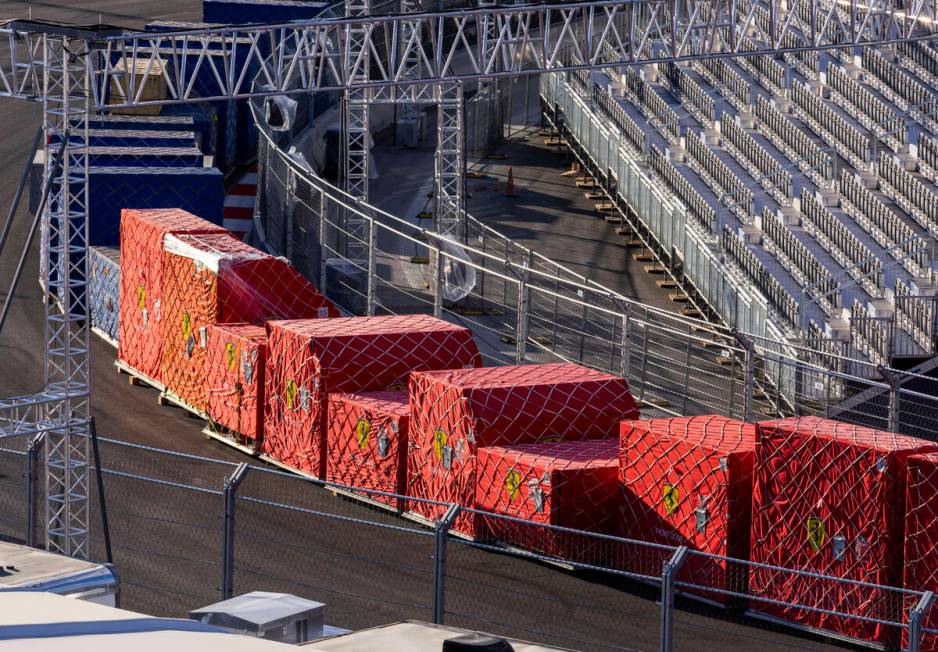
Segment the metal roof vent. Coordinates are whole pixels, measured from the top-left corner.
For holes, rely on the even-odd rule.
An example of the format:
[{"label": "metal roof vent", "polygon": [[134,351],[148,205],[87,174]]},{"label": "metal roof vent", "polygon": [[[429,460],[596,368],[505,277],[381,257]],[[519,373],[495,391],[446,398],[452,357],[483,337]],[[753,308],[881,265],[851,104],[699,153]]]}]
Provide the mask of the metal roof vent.
[{"label": "metal roof vent", "polygon": [[514,652],[513,646],[505,639],[478,633],[467,634],[443,641],[442,652]]},{"label": "metal roof vent", "polygon": [[308,600],[289,594],[255,591],[188,612],[189,618],[236,633],[279,642],[298,644],[314,639],[337,635],[348,631],[325,625],[325,604]]}]

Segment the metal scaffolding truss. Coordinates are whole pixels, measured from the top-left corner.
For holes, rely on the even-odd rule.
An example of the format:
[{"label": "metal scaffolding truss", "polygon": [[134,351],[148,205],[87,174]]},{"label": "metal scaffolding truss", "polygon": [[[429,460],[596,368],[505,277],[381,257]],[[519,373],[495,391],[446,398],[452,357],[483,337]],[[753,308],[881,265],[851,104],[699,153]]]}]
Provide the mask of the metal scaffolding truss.
[{"label": "metal scaffolding truss", "polygon": [[[103,27],[82,28],[31,21],[11,21],[0,25],[0,95],[43,103],[46,142],[65,142],[60,162],[47,156],[46,184],[49,190],[42,221],[42,276],[46,289],[46,383],[36,395],[0,400],[0,436],[43,434],[46,454],[47,548],[78,557],[88,557],[88,460],[90,427],[87,301],[82,300],[87,267],[87,116],[95,111],[158,104],[269,96],[323,90],[347,91],[348,193],[367,199],[368,102],[438,103],[435,223],[441,234],[458,234],[463,208],[463,150],[462,81],[486,82],[499,77],[569,69],[606,68],[617,65],[879,44],[932,37],[938,0],[610,0],[563,4],[492,7],[446,12],[368,16],[368,0],[348,0],[348,16],[284,24],[160,33],[130,33]],[[169,99],[146,99],[143,81],[151,70],[164,75]],[[265,84],[265,91],[253,92],[255,78]],[[366,233],[353,235],[364,244]]]},{"label": "metal scaffolding truss", "polygon": [[[163,68],[171,101],[186,101],[194,97],[193,80],[208,68],[213,82],[199,90],[203,99],[252,97],[250,68],[258,70],[260,78],[274,88],[268,94],[297,93],[315,89],[343,90],[360,85],[372,86],[389,101],[415,101],[408,93],[390,89],[420,82],[467,80],[565,69],[563,53],[570,50],[586,67],[760,53],[865,45],[930,37],[936,21],[936,0],[716,0],[632,0],[627,2],[603,0],[570,4],[513,6],[432,13],[332,18],[276,25],[163,33],[126,33],[106,37],[101,55],[88,59],[96,109],[105,107],[111,89],[128,99],[114,107],[153,104],[161,100],[144,100],[140,76],[128,75],[122,60],[130,59],[145,67],[149,61],[170,60]],[[4,29],[0,91],[22,97],[39,97],[33,36],[11,24]],[[494,31],[494,40],[477,36]]]},{"label": "metal scaffolding truss", "polygon": [[[373,44],[369,40],[370,29],[364,23],[348,23],[346,27],[348,34],[347,46],[351,51],[360,53],[362,65],[356,68],[354,75],[350,78],[356,85],[345,90],[343,98],[343,126],[345,149],[345,165],[344,176],[345,190],[351,197],[367,202],[369,197],[369,153],[370,149],[369,116],[370,90],[362,85],[369,81]],[[345,211],[346,254],[350,260],[364,260],[367,255],[367,244],[364,221],[352,211]],[[347,17],[363,17],[369,14],[369,0],[346,0],[345,7]]]}]

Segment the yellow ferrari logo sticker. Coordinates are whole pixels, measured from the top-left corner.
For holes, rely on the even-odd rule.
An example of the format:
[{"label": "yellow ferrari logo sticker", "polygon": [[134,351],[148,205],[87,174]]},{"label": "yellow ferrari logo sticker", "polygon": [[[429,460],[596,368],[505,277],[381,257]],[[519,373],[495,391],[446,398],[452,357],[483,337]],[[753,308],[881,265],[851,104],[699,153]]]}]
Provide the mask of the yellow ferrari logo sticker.
[{"label": "yellow ferrari logo sticker", "polygon": [[670,515],[677,510],[680,501],[680,497],[678,487],[670,483],[665,483],[662,488],[662,497],[666,515]]},{"label": "yellow ferrari logo sticker", "polygon": [[370,431],[370,423],[365,418],[360,418],[356,425],[356,436],[360,449],[366,449]]},{"label": "yellow ferrari logo sticker", "polygon": [[433,446],[435,454],[438,460],[442,460],[445,447],[446,447],[448,438],[446,433],[441,429],[436,429],[434,432]]},{"label": "yellow ferrari logo sticker", "polygon": [[146,292],[144,286],[138,286],[137,291],[137,304],[140,309],[144,309],[146,306]]},{"label": "yellow ferrari logo sticker", "polygon": [[806,520],[806,530],[807,540],[812,549],[817,552],[823,547],[826,539],[826,525],[822,520],[813,517]]},{"label": "yellow ferrari logo sticker", "polygon": [[512,469],[507,472],[505,479],[505,487],[508,492],[509,498],[509,502],[513,500],[520,494],[521,479],[521,475],[516,469]]},{"label": "yellow ferrari logo sticker", "polygon": [[184,313],[182,321],[183,321],[182,329],[183,335],[183,340],[186,341],[190,338],[192,334],[191,323],[191,319],[189,313]]},{"label": "yellow ferrari logo sticker", "polygon": [[298,391],[298,387],[296,383],[293,379],[287,379],[284,395],[286,404],[288,409],[294,409],[295,401]]},{"label": "yellow ferrari logo sticker", "polygon": [[231,342],[226,343],[226,353],[227,365],[229,370],[233,370],[235,368],[235,364],[237,357],[237,346]]}]

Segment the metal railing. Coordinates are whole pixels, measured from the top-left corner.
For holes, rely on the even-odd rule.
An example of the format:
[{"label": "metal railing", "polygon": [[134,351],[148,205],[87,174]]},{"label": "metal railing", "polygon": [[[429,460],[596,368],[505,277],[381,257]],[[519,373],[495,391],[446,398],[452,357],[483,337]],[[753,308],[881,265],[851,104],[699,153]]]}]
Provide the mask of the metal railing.
[{"label": "metal railing", "polygon": [[[328,623],[354,629],[412,618],[471,628],[583,650],[656,650],[689,649],[703,638],[726,650],[738,645],[768,649],[836,650],[831,641],[797,632],[797,618],[819,613],[842,630],[862,631],[868,624],[881,628],[880,639],[913,651],[938,635],[927,594],[711,555],[681,546],[645,542],[526,521],[499,514],[441,504],[443,517],[432,523],[414,521],[383,506],[388,499],[420,500],[308,479],[262,466],[233,463],[102,438],[100,461],[108,509],[113,560],[121,574],[121,606],[162,616],[183,616],[190,609],[252,590],[284,591],[328,603]],[[10,540],[35,541],[41,495],[25,488],[43,473],[41,457],[26,437],[6,438],[0,451],[0,504],[7,506],[0,519],[0,535]],[[92,500],[92,554],[104,560],[105,549],[97,503]],[[784,587],[810,581],[819,590],[794,594],[818,596],[804,603],[784,599]],[[477,520],[477,538],[471,541],[450,530],[457,518]],[[857,599],[859,592],[875,598],[876,609]]]},{"label": "metal railing", "polygon": [[[683,275],[719,314],[731,316],[728,326],[690,318],[631,300],[522,246],[466,215],[461,238],[446,238],[347,195],[287,152],[290,137],[274,133],[260,125],[259,190],[255,221],[261,240],[272,252],[289,257],[298,269],[351,314],[427,312],[473,329],[488,364],[571,361],[625,376],[649,413],[690,414],[716,413],[748,420],[793,415],[821,415],[933,439],[938,428],[938,380],[906,372],[888,371],[889,383],[877,366],[857,359],[820,351],[767,330],[767,307],[763,298],[746,293],[744,280],[714,255],[707,237],[685,219],[682,209],[661,192],[643,190],[638,181],[647,173],[632,162],[618,172],[620,192],[611,198],[630,219],[637,235],[660,250],[681,249],[684,254]],[[365,239],[357,241],[343,226],[351,212],[364,222]],[[613,125],[596,137],[608,139],[608,150],[616,150],[622,138]],[[605,168],[585,150],[576,150],[599,175]],[[349,257],[348,250],[369,251],[366,259]],[[901,404],[915,410],[890,410]]]}]

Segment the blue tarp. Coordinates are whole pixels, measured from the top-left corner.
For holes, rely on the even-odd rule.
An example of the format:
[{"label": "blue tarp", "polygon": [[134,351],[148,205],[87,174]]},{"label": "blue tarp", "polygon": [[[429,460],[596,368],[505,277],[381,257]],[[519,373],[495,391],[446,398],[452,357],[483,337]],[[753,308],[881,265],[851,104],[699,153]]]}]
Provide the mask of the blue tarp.
[{"label": "blue tarp", "polygon": [[216,23],[229,25],[239,24],[283,22],[298,20],[308,20],[316,17],[330,5],[325,2],[306,2],[282,0],[203,0],[203,21],[207,23]]},{"label": "blue tarp", "polygon": [[115,247],[90,247],[89,252],[90,279],[88,289],[91,300],[90,307],[92,326],[114,343],[118,338],[119,310],[119,249]]},{"label": "blue tarp", "polygon": [[181,208],[217,224],[221,224],[224,198],[223,175],[215,168],[156,168],[134,167],[90,167],[89,172],[89,241],[90,245],[111,246],[119,245],[119,231],[120,213],[123,208]]}]

